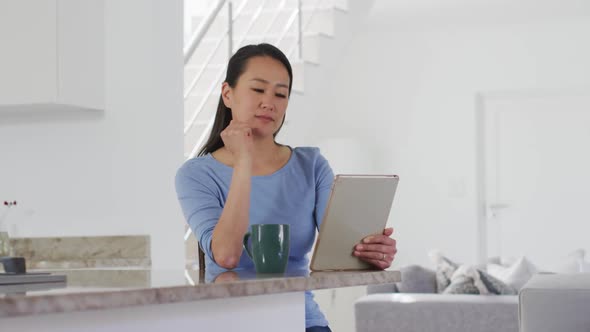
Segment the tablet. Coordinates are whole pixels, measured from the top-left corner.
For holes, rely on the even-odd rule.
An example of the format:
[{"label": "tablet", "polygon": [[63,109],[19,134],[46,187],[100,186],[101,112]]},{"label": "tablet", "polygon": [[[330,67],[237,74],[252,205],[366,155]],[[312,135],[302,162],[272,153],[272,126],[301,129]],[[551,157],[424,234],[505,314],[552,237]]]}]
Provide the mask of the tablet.
[{"label": "tablet", "polygon": [[352,255],[354,247],[365,237],[372,234],[381,234],[385,228],[393,201],[399,179],[397,175],[336,175],[332,187],[329,199],[320,228],[313,254],[310,267],[311,271],[328,271],[361,270],[374,268],[371,264],[367,263]]}]

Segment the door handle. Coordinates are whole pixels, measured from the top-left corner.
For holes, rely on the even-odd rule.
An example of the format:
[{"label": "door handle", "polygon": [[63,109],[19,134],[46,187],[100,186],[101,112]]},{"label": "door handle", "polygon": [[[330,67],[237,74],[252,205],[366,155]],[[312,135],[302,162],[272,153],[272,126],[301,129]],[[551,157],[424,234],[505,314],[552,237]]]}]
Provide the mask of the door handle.
[{"label": "door handle", "polygon": [[497,216],[498,212],[504,209],[506,209],[510,207],[510,204],[504,203],[493,203],[488,205],[488,211],[489,211],[492,218],[494,218]]},{"label": "door handle", "polygon": [[489,208],[493,210],[497,210],[504,209],[510,207],[510,205],[506,203],[494,203],[489,205]]}]

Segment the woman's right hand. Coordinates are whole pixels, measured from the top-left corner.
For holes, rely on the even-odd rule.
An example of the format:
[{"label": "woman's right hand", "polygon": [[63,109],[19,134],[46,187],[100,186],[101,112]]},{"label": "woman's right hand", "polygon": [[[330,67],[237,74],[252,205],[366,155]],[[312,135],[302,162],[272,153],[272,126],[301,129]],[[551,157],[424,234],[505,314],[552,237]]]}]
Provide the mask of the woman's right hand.
[{"label": "woman's right hand", "polygon": [[233,155],[235,164],[242,162],[251,162],[251,158],[253,149],[253,137],[252,130],[248,124],[244,122],[240,122],[232,119],[230,123],[220,134],[225,146]]}]

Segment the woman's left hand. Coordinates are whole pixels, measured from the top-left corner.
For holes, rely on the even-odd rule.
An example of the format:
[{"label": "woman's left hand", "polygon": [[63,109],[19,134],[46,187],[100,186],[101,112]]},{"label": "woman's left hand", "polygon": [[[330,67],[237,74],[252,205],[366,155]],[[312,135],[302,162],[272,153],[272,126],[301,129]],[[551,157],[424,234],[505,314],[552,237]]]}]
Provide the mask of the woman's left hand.
[{"label": "woman's left hand", "polygon": [[375,266],[380,269],[385,269],[390,267],[397,252],[396,244],[396,240],[390,237],[393,233],[393,228],[385,228],[382,234],[371,235],[363,239],[360,244],[356,245],[353,252],[353,255]]}]

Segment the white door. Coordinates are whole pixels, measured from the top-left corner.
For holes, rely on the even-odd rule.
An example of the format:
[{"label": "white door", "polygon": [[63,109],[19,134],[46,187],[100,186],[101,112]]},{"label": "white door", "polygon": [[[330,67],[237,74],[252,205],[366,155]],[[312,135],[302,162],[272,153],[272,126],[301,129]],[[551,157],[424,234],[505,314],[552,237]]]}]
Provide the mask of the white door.
[{"label": "white door", "polygon": [[486,161],[486,194],[488,234],[488,256],[518,257],[525,254],[533,263],[541,268],[556,267],[573,250],[583,248],[590,254],[590,95],[507,96],[484,99],[486,137],[485,141]]}]

